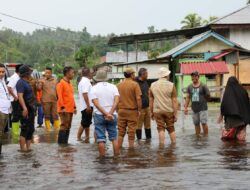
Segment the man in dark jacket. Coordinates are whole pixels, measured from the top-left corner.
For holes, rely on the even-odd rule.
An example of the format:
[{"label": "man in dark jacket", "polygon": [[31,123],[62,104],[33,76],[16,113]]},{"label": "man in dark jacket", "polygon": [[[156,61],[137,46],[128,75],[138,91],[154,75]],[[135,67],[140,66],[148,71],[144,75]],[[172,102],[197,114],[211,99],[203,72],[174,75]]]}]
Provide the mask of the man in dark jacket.
[{"label": "man in dark jacket", "polygon": [[138,77],[139,76],[136,81],[137,81],[140,87],[142,94],[141,98],[142,104],[142,108],[137,127],[136,132],[137,139],[140,140],[142,137],[142,128],[144,124],[146,139],[151,139],[151,121],[150,117],[149,100],[149,86],[147,81],[148,77],[148,73],[146,68],[141,68],[138,73]]}]

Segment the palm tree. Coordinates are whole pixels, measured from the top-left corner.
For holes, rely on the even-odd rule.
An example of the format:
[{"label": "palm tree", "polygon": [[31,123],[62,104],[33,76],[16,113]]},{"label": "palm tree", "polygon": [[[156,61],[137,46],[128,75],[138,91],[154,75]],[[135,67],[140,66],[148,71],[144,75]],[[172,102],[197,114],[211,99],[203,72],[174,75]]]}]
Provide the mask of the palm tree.
[{"label": "palm tree", "polygon": [[182,29],[185,29],[194,28],[202,25],[202,19],[199,15],[195,13],[192,13],[188,15],[184,18],[185,19],[181,21],[182,26],[183,24]]},{"label": "palm tree", "polygon": [[[206,25],[211,22],[219,18],[215,16],[210,16],[207,21],[206,18],[204,21],[203,19],[203,24]],[[249,1],[250,1],[250,0],[249,0]]]}]

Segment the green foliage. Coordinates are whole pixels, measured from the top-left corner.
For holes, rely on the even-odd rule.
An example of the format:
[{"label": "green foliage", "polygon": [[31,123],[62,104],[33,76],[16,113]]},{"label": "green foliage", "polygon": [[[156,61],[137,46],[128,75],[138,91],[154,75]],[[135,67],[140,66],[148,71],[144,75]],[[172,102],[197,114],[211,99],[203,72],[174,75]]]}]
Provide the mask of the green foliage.
[{"label": "green foliage", "polygon": [[182,29],[188,29],[198,27],[204,25],[206,25],[211,22],[217,19],[219,17],[214,16],[210,16],[208,19],[204,19],[196,13],[190,13],[192,14],[188,14],[181,22],[181,23],[183,26],[182,25]]},{"label": "green foliage", "polygon": [[76,52],[75,56],[75,60],[78,61],[80,66],[82,67],[86,67],[91,64],[90,61],[92,56],[93,59],[94,52],[94,48],[91,46],[83,46]]},{"label": "green foliage", "polygon": [[184,18],[185,19],[181,21],[182,26],[183,24],[182,29],[186,29],[198,27],[202,25],[202,19],[199,15],[195,13],[192,13],[188,15]]},{"label": "green foliage", "polygon": [[80,67],[85,66],[91,67],[98,63],[99,57],[105,55],[107,51],[115,51],[119,50],[119,47],[108,47],[107,43],[110,37],[115,35],[111,34],[106,36],[96,35],[96,36],[89,34],[86,27],[82,31],[74,32],[69,30],[65,31],[58,27],[57,30],[46,29],[42,29],[36,30],[32,33],[28,33],[24,34],[22,33],[16,32],[10,29],[4,29],[0,30],[0,62],[18,63],[22,63],[32,65],[40,71],[44,70],[46,66],[51,66],[56,74],[61,74],[64,66],[69,65],[73,66],[75,69],[79,69]]},{"label": "green foliage", "polygon": [[215,20],[219,18],[215,16],[211,16],[206,20],[207,19],[203,20],[203,24],[206,25]]},{"label": "green foliage", "polygon": [[250,0],[247,0],[247,4],[250,4]]}]

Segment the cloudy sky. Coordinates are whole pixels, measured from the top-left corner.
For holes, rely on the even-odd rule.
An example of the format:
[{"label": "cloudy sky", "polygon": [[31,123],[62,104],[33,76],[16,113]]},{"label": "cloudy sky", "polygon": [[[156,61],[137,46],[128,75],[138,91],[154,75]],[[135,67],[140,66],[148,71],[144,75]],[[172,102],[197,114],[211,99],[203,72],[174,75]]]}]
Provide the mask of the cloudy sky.
[{"label": "cloudy sky", "polygon": [[[86,26],[89,32],[93,34],[107,34],[112,32],[117,34],[126,33],[141,33],[147,31],[147,27],[153,25],[158,29],[166,29],[170,30],[177,29],[181,27],[180,21],[188,14],[194,12],[206,18],[212,15],[220,17],[238,9],[246,5],[246,0],[0,0],[0,12],[46,25],[56,27],[68,28],[74,30],[80,30]],[[26,32],[31,32],[37,28],[42,28],[40,27],[12,19],[9,18],[0,14],[0,28],[6,27],[17,31]]]}]

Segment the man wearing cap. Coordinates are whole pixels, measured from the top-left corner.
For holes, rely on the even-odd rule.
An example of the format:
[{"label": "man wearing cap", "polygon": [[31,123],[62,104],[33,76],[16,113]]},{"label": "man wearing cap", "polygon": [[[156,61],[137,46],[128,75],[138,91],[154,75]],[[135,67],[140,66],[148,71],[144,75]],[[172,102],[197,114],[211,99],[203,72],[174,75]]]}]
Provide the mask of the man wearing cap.
[{"label": "man wearing cap", "polygon": [[116,86],[105,81],[109,80],[108,79],[107,76],[107,72],[103,70],[99,70],[94,78],[94,80],[98,83],[92,88],[91,93],[91,99],[94,105],[94,116],[95,132],[97,140],[99,150],[99,154],[101,157],[105,156],[106,131],[107,131],[109,138],[113,145],[114,155],[118,155],[119,153],[119,148],[117,138],[117,116],[116,109],[119,102],[119,94],[118,90]]},{"label": "man wearing cap", "polygon": [[160,145],[164,145],[165,141],[165,128],[168,132],[170,137],[171,143],[176,143],[176,136],[175,131],[174,124],[177,120],[178,105],[176,89],[173,83],[169,81],[169,76],[171,72],[170,72],[168,68],[164,67],[160,69],[159,74],[159,80],[153,83],[152,84],[150,90],[150,104],[151,116],[153,120],[155,119],[157,124],[157,128],[159,136],[159,141]]},{"label": "man wearing cap", "polygon": [[31,142],[33,137],[34,129],[34,122],[36,110],[36,99],[32,90],[32,88],[30,84],[29,83],[29,79],[30,81],[32,71],[29,66],[25,65],[22,65],[19,70],[20,75],[20,79],[17,83],[16,87],[18,96],[19,103],[22,109],[22,116],[20,120],[21,122],[20,144],[20,146],[21,151],[30,151],[31,149]]},{"label": "man wearing cap", "polygon": [[118,125],[119,135],[118,139],[119,147],[122,147],[124,137],[127,132],[128,134],[129,147],[134,147],[135,133],[142,107],[141,98],[142,93],[141,92],[140,88],[137,82],[133,81],[135,80],[135,72],[133,68],[128,67],[124,70],[124,74],[125,78],[118,86],[117,85],[120,96],[120,100],[118,106],[119,109],[118,114]]},{"label": "man wearing cap", "polygon": [[136,135],[138,140],[140,140],[142,137],[142,128],[144,124],[145,135],[147,140],[151,139],[151,122],[149,104],[149,86],[147,81],[148,77],[148,72],[146,68],[140,68],[138,73],[138,77],[136,81],[137,81],[140,87],[142,94],[141,98],[142,100],[142,109],[141,114],[139,118],[138,125],[136,131]]},{"label": "man wearing cap", "polygon": [[201,130],[200,123],[202,126],[204,135],[208,135],[208,127],[207,123],[208,119],[208,111],[207,100],[209,99],[210,95],[209,89],[208,89],[206,85],[202,84],[199,79],[199,72],[196,71],[191,74],[193,84],[189,85],[187,89],[187,94],[185,106],[185,114],[188,114],[188,107],[191,99],[192,104],[192,108],[193,114],[192,116],[195,127],[196,135],[200,135]]}]

